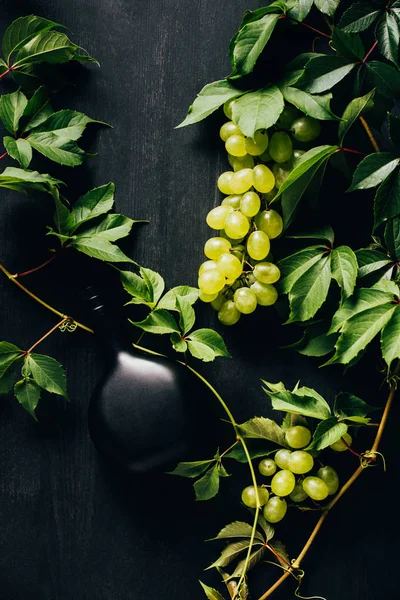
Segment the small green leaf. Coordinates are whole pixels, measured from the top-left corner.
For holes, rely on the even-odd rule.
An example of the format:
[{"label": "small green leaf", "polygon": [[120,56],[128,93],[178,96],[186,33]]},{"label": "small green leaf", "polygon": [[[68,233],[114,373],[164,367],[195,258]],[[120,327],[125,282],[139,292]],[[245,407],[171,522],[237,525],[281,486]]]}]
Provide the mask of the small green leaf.
[{"label": "small green leaf", "polygon": [[29,100],[23,115],[24,120],[29,119],[26,125],[21,130],[22,133],[26,133],[45,122],[54,112],[50,104],[48,89],[44,86],[42,86],[37,89]]},{"label": "small green leaf", "polygon": [[191,341],[192,344],[201,344],[207,346],[213,353],[215,358],[217,356],[231,357],[227,349],[224,341],[220,334],[215,331],[211,329],[206,328],[202,328],[194,331],[189,335],[187,339]]},{"label": "small green leaf", "polygon": [[379,90],[379,94],[391,99],[396,95],[400,95],[400,73],[393,65],[387,64],[381,61],[367,61],[366,66],[368,78],[372,86]]},{"label": "small green leaf", "polygon": [[325,14],[329,16],[333,16],[335,13],[337,8],[338,8],[340,0],[314,0],[315,5],[318,9],[320,11]]},{"label": "small green leaf", "polygon": [[302,175],[293,182],[291,183],[290,187],[283,192],[281,199],[281,203],[284,228],[286,230],[292,222],[298,211],[300,202],[303,196],[314,183],[318,176],[323,175],[327,163],[324,157],[312,166]]},{"label": "small green leaf", "polygon": [[301,232],[291,235],[286,236],[287,238],[292,239],[316,239],[326,241],[333,247],[334,242],[334,232],[331,226],[328,225],[326,226],[316,228],[311,231],[307,232]]},{"label": "small green leaf", "polygon": [[32,417],[36,419],[35,410],[37,406],[40,399],[41,391],[40,387],[33,381],[29,379],[23,379],[15,383],[14,390],[14,394],[18,401],[21,405]]},{"label": "small green leaf", "polygon": [[400,310],[399,305],[397,305],[392,316],[384,328],[381,335],[381,339],[382,355],[389,369],[390,369],[393,360],[400,358]]},{"label": "small green leaf", "polygon": [[400,182],[399,169],[395,169],[380,185],[376,193],[374,203],[374,229],[378,228],[383,223],[390,219],[397,217],[400,213]]},{"label": "small green leaf", "polygon": [[176,333],[172,333],[170,336],[170,340],[175,351],[177,352],[181,352],[183,353],[187,351],[188,347],[188,343],[183,339],[182,338],[180,334]]},{"label": "small green leaf", "polygon": [[356,169],[351,186],[348,191],[349,192],[361,189],[366,189],[378,186],[381,183],[394,171],[400,162],[400,158],[391,153],[380,152],[369,155],[360,162]]},{"label": "small green leaf", "polygon": [[315,315],[326,299],[331,281],[331,255],[323,257],[302,275],[294,284],[289,293],[290,313],[288,323],[296,321],[306,321],[310,319]]},{"label": "small green leaf", "polygon": [[272,407],[276,410],[297,414],[318,419],[325,419],[331,417],[331,410],[327,402],[314,390],[306,387],[302,387],[295,392],[291,392],[287,390],[278,392],[270,392],[265,388],[262,389],[270,396]]},{"label": "small green leaf", "polygon": [[[70,213],[68,209],[60,198],[60,194],[58,188],[54,187],[52,189],[52,194],[54,201],[55,205],[54,222],[58,233],[61,237],[58,239],[65,238],[62,242],[63,243],[69,239],[69,225]],[[51,227],[50,229],[51,233],[52,231]]]},{"label": "small green leaf", "polygon": [[144,280],[146,284],[149,291],[151,303],[157,304],[163,293],[165,288],[165,284],[164,280],[160,274],[148,268],[140,267],[140,273]]},{"label": "small green leaf", "polygon": [[330,106],[330,102],[332,98],[332,94],[330,93],[322,95],[310,94],[302,90],[289,86],[281,86],[280,89],[286,101],[292,104],[308,116],[320,120],[335,120],[339,119],[332,113]]},{"label": "small green leaf", "polygon": [[391,219],[386,225],[384,235],[385,242],[390,254],[396,262],[400,259],[400,219]]},{"label": "small green leaf", "polygon": [[128,236],[134,223],[138,222],[119,214],[109,214],[94,226],[80,232],[76,235],[76,239],[80,239],[82,237],[90,237],[95,236],[112,242]]},{"label": "small green leaf", "polygon": [[204,119],[211,114],[226,102],[240,96],[245,92],[235,87],[228,80],[219,80],[205,86],[199,93],[197,97],[189,108],[188,113],[184,121],[177,126],[179,128],[196,123]]},{"label": "small green leaf", "polygon": [[32,353],[27,356],[27,363],[36,384],[48,392],[60,395],[67,399],[68,397],[66,383],[66,378],[64,370],[61,364],[53,358],[40,354]]},{"label": "small green leaf", "polygon": [[399,23],[398,19],[390,11],[385,11],[383,16],[378,24],[376,33],[379,49],[383,56],[393,63],[399,68],[398,53],[399,55],[399,42],[400,38]]},{"label": "small green leaf", "polygon": [[347,323],[349,319],[365,311],[390,303],[394,301],[394,295],[380,289],[368,288],[360,288],[355,295],[345,300],[333,317],[331,327],[328,333],[333,333],[339,331]]},{"label": "small green leaf", "polygon": [[306,328],[302,337],[298,342],[285,347],[294,350],[303,355],[308,356],[319,357],[324,356],[333,351],[338,336],[334,334],[327,335],[327,329],[324,323],[319,322]]},{"label": "small green leaf", "polygon": [[358,277],[362,278],[368,275],[386,267],[386,269],[393,267],[393,261],[384,253],[379,251],[366,248],[356,251],[356,255],[358,264]]},{"label": "small green leaf", "polygon": [[335,415],[342,419],[358,422],[354,419],[361,418],[365,418],[368,414],[380,409],[369,405],[361,399],[350,393],[341,393],[335,398],[334,411]]},{"label": "small green leaf", "polygon": [[214,360],[216,356],[212,348],[207,345],[206,344],[188,339],[187,342],[187,347],[192,356],[196,358],[205,362],[210,362]]},{"label": "small green leaf", "polygon": [[373,1],[371,2],[366,2],[363,0],[357,2],[351,6],[344,12],[342,17],[337,26],[345,31],[356,33],[363,31],[369,27],[378,17],[382,9],[382,4]]},{"label": "small green leaf", "polygon": [[63,183],[47,174],[38,173],[37,171],[32,171],[11,167],[7,167],[0,176],[0,187],[3,187],[17,191],[26,195],[29,190],[32,190],[46,192],[52,194],[54,187],[56,187]]},{"label": "small green leaf", "polygon": [[198,300],[199,290],[196,288],[188,286],[178,286],[171,289],[159,300],[158,304],[158,308],[164,308],[168,310],[177,310],[176,301],[177,297],[179,296],[184,299],[192,305]]},{"label": "small green leaf", "polygon": [[40,62],[59,64],[73,60],[76,56],[77,51],[79,47],[75,44],[63,33],[55,31],[46,31],[35,37],[19,49],[16,55],[13,65],[13,69],[17,70],[23,65]]},{"label": "small green leaf", "polygon": [[175,332],[179,333],[178,325],[172,315],[164,309],[156,309],[147,316],[143,321],[139,322],[129,321],[135,326],[147,332],[158,334],[169,334]]},{"label": "small green leaf", "polygon": [[31,146],[40,153],[51,160],[64,166],[75,167],[81,165],[89,155],[79,147],[75,141],[60,137],[52,132],[48,132],[44,133],[33,133],[27,138]]},{"label": "small green leaf", "polygon": [[177,308],[179,311],[179,324],[183,335],[186,335],[192,328],[195,322],[196,318],[195,312],[193,308],[189,302],[184,298],[177,296],[176,303]]},{"label": "small green leaf", "polygon": [[[219,532],[217,536],[210,539],[215,540],[219,539],[240,538],[246,538],[251,539],[252,535],[253,526],[245,522],[236,521],[231,523],[226,526]],[[263,537],[257,530],[255,533],[255,539],[257,539],[263,543],[264,541]]]},{"label": "small green leaf", "polygon": [[234,39],[234,43],[231,54],[231,60],[233,69],[232,76],[242,76],[250,73],[253,69],[257,60],[271,36],[280,17],[280,14],[268,14],[260,19],[249,22],[240,29]]},{"label": "small green leaf", "polygon": [[264,417],[254,417],[239,426],[244,438],[268,440],[280,446],[286,446],[285,435],[284,430],[272,420]]},{"label": "small green leaf", "polygon": [[190,478],[194,478],[204,473],[215,460],[211,458],[211,460],[198,461],[192,462],[180,462],[174,470],[169,472],[170,475],[175,475]]},{"label": "small green leaf", "polygon": [[33,128],[27,139],[35,139],[35,136],[40,133],[51,133],[68,141],[72,140],[76,141],[81,137],[87,126],[89,123],[105,124],[101,122],[91,118],[84,114],[73,110],[62,110],[51,114],[45,121],[44,121]]},{"label": "small green leaf", "polygon": [[147,304],[151,303],[151,295],[145,281],[138,275],[129,271],[120,271],[120,279],[123,286],[125,290],[128,294],[132,296],[132,300],[128,303],[137,304]]},{"label": "small green leaf", "polygon": [[307,449],[320,450],[326,448],[341,438],[347,431],[348,425],[342,422],[338,422],[337,416],[333,416],[320,422],[316,428],[311,442]]},{"label": "small green leaf", "polygon": [[252,138],[257,130],[269,128],[276,123],[284,107],[284,99],[282,93],[276,85],[253,92],[250,92],[243,95],[233,103],[233,120],[239,127],[244,135]]},{"label": "small green leaf", "polygon": [[370,92],[363,96],[358,98],[354,98],[347,106],[340,121],[338,133],[340,146],[342,146],[345,137],[351,127],[359,118],[363,114],[372,108],[374,104],[375,89],[370,91]]},{"label": "small green leaf", "polygon": [[194,488],[197,501],[204,501],[210,499],[218,494],[219,488],[219,478],[220,480],[218,465],[215,465],[208,470],[203,477],[197,480],[194,484]]},{"label": "small green leaf", "polygon": [[0,378],[2,378],[11,365],[17,360],[23,356],[23,351],[13,344],[5,341],[1,341],[0,344]]},{"label": "small green leaf", "polygon": [[5,128],[16,137],[20,120],[23,115],[28,102],[27,97],[20,91],[18,90],[10,94],[5,94],[0,97],[0,118]]},{"label": "small green leaf", "polygon": [[322,246],[311,246],[295,253],[277,262],[281,272],[281,279],[278,286],[281,292],[285,294],[289,293],[298,279],[322,259],[326,251]]},{"label": "small green leaf", "polygon": [[[248,571],[261,561],[267,549],[264,545],[251,553],[248,563],[246,558],[242,559],[237,565],[231,577],[240,577],[243,573],[245,568]],[[257,546],[257,544],[254,545]],[[247,562],[247,567],[246,565]]]},{"label": "small green leaf", "polygon": [[224,598],[218,591],[213,588],[210,587],[199,581],[200,585],[201,585],[204,592],[208,600],[224,600]]},{"label": "small green leaf", "polygon": [[130,258],[123,253],[118,247],[100,236],[95,235],[88,237],[80,236],[75,239],[72,239],[70,245],[77,250],[93,258],[104,261],[111,262],[134,262]]},{"label": "small green leaf", "polygon": [[332,34],[332,39],[331,43],[333,48],[342,56],[346,57],[352,60],[362,60],[365,53],[363,43],[359,35],[346,32],[336,27],[335,27]]},{"label": "small green leaf", "polygon": [[342,80],[353,70],[357,63],[352,61],[345,57],[332,55],[325,55],[314,58],[306,64],[304,72],[296,86],[311,93],[320,93],[329,90]]},{"label": "small green leaf", "polygon": [[0,395],[7,394],[12,390],[14,381],[14,375],[13,371],[9,369],[9,370],[0,377]]},{"label": "small green leaf", "polygon": [[296,6],[290,9],[287,14],[297,20],[301,22],[306,18],[312,7],[314,0],[298,0]]},{"label": "small green leaf", "polygon": [[89,191],[78,199],[72,209],[71,214],[70,228],[72,233],[81,225],[86,222],[110,211],[114,203],[114,197],[115,185],[111,181],[110,183],[100,186]]},{"label": "small green leaf", "polygon": [[350,247],[346,246],[341,246],[334,249],[331,254],[332,262],[331,266],[332,278],[336,280],[342,292],[342,299],[345,299],[353,293],[357,278],[358,266],[356,255]]},{"label": "small green leaf", "polygon": [[3,142],[4,146],[10,157],[18,161],[22,169],[27,169],[32,159],[32,149],[29,143],[25,139],[21,138],[16,140],[11,137],[7,136],[3,138]]},{"label": "small green leaf", "polygon": [[[225,567],[230,564],[233,560],[237,559],[240,554],[248,549],[250,545],[250,541],[247,539],[245,540],[239,540],[235,542],[229,544],[225,547],[221,553],[220,557],[212,564],[206,569],[209,569],[219,567]],[[261,542],[257,541],[254,543],[254,547],[261,545]]]},{"label": "small green leaf", "polygon": [[6,31],[3,38],[2,47],[3,54],[5,58],[6,63],[9,63],[11,55],[18,50],[32,39],[42,33],[61,26],[55,22],[33,15],[27,15],[19,18],[12,22]]}]

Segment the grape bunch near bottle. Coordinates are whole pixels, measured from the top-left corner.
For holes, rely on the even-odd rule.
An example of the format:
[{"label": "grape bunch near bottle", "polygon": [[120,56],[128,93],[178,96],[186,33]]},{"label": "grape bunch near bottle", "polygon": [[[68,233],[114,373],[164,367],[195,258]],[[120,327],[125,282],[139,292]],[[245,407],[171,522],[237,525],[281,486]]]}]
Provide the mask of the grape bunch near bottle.
[{"label": "grape bunch near bottle", "polygon": [[[304,143],[312,142],[320,133],[320,125],[317,120],[300,114],[293,105],[287,104],[275,126],[269,129],[258,129],[252,138],[246,137],[232,118],[234,99],[224,104],[224,113],[229,120],[220,127],[220,138],[224,143],[231,169],[224,172],[218,177],[217,188],[224,196],[220,204],[208,212],[206,219],[207,225],[220,233],[206,240],[204,251],[206,259],[199,268],[198,279],[201,301],[210,303],[218,313],[219,321],[225,325],[235,325],[243,315],[253,313],[258,306],[272,306],[279,296],[275,284],[280,278],[280,270],[273,260],[270,241],[280,236],[284,227],[280,212],[270,207],[280,187],[304,153]],[[302,148],[295,148],[297,142]]]}]

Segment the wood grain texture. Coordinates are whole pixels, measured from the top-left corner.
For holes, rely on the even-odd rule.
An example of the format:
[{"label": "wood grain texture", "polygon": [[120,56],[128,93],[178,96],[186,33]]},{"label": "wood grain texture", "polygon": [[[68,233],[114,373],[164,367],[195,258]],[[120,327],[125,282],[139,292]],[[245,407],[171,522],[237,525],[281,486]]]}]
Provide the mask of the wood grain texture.
[{"label": "wood grain texture", "polygon": [[[127,482],[103,467],[89,440],[86,425],[87,402],[103,368],[93,338],[83,332],[55,334],[40,349],[61,361],[67,368],[71,404],[51,396],[43,397],[37,424],[9,397],[0,399],[0,600],[152,600],[205,598],[197,582],[198,577],[215,586],[218,579],[201,571],[217,556],[218,546],[203,542],[231,520],[246,518],[247,513],[239,504],[240,488],[249,483],[245,468],[231,467],[239,476],[226,481],[221,496],[208,503],[194,503],[189,483],[172,478]],[[149,218],[150,225],[139,228],[125,248],[138,262],[162,272],[168,284],[196,284],[196,272],[208,233],[204,218],[207,211],[219,201],[214,182],[227,164],[217,140],[218,117],[194,127],[174,131],[201,86],[228,73],[226,48],[245,8],[256,8],[264,3],[253,0],[145,0],[0,0],[0,24],[2,32],[12,19],[31,12],[67,25],[76,41],[98,59],[102,67],[88,66],[77,69],[76,84],[57,97],[59,106],[71,107],[112,124],[114,129],[101,129],[87,144],[99,153],[81,168],[67,172],[68,192],[72,200],[91,187],[113,180],[116,184],[117,209],[133,218]],[[302,592],[306,596],[317,594],[329,600],[394,600],[398,597],[395,566],[396,546],[393,523],[397,521],[395,424],[390,426],[383,445],[389,471],[371,470],[332,514],[304,564],[307,575]],[[343,377],[339,368],[320,370],[313,361],[276,348],[281,336],[273,311],[260,312],[224,334],[235,361],[220,360],[203,370],[225,395],[238,419],[269,413],[259,378],[293,384],[299,379],[331,399],[336,391],[347,388],[374,402],[379,379],[361,367],[350,377]],[[2,189],[0,215],[0,259],[12,271],[27,269],[46,259],[48,242],[44,235],[51,213],[51,206]],[[115,283],[107,269],[92,262],[61,259],[38,274],[27,277],[25,283],[59,309],[85,320],[79,296],[80,286],[96,277]],[[0,337],[26,347],[54,325],[54,318],[4,278],[0,280]],[[313,523],[314,515],[292,514],[278,534],[295,556]],[[264,564],[255,577],[254,599],[280,574]],[[293,583],[289,582],[274,597],[278,600],[292,598]],[[204,325],[217,326],[215,317],[205,308],[200,317]],[[56,176],[62,171],[47,162],[39,165]]]}]

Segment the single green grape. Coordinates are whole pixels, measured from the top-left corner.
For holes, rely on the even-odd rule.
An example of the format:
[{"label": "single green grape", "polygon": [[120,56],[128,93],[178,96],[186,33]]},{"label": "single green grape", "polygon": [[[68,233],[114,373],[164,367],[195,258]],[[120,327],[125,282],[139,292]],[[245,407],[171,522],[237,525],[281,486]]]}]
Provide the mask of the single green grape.
[{"label": "single green grape", "polygon": [[242,273],[242,263],[237,257],[232,254],[228,253],[224,253],[219,256],[217,260],[217,268],[226,278],[236,280]]},{"label": "single green grape", "polygon": [[221,237],[229,241],[232,246],[239,244],[242,242],[243,238],[233,238],[227,235],[226,231],[225,230],[220,230],[219,234],[220,236]]},{"label": "single green grape", "polygon": [[284,163],[288,161],[292,156],[292,140],[288,133],[282,131],[278,131],[273,134],[270,141],[268,148],[271,158],[277,163]]},{"label": "single green grape", "polygon": [[261,460],[258,466],[259,471],[261,475],[266,476],[271,476],[275,474],[277,469],[277,465],[273,459],[266,458],[266,459]]},{"label": "single green grape", "polygon": [[318,477],[312,476],[308,476],[303,480],[302,485],[304,490],[311,499],[318,501],[324,500],[329,494],[329,489],[327,485],[323,480]]},{"label": "single green grape", "polygon": [[217,182],[217,186],[220,191],[224,194],[229,195],[233,193],[233,192],[230,186],[230,182],[235,172],[231,171],[226,171],[220,175]]},{"label": "single green grape", "polygon": [[289,461],[288,469],[292,472],[296,474],[304,474],[308,472],[313,468],[314,464],[314,460],[312,456],[307,452],[300,450],[295,450],[291,455]]},{"label": "single green grape", "polygon": [[289,496],[291,500],[297,503],[302,502],[308,497],[302,486],[302,482],[298,481],[300,482],[297,482],[292,492]]},{"label": "single green grape", "polygon": [[230,182],[230,186],[234,194],[242,194],[248,191],[252,187],[253,181],[253,170],[249,168],[245,168],[235,172]]},{"label": "single green grape", "polygon": [[274,210],[269,209],[261,212],[258,214],[255,220],[258,229],[266,233],[269,239],[273,239],[277,237],[282,233],[283,229],[283,222],[282,218],[278,212]]},{"label": "single green grape", "polygon": [[255,295],[249,288],[245,287],[241,287],[236,290],[233,298],[235,307],[240,313],[244,314],[248,314],[253,313],[257,306],[257,299]]},{"label": "single green grape", "polygon": [[309,444],[311,440],[312,435],[310,430],[303,426],[298,425],[289,428],[285,434],[285,438],[288,445],[292,448],[298,449],[303,448]]},{"label": "single green grape", "polygon": [[293,136],[297,141],[304,142],[309,142],[315,140],[319,135],[321,131],[321,127],[319,121],[308,116],[304,116],[295,120],[292,124],[291,128],[291,132]]},{"label": "single green grape", "polygon": [[254,266],[253,274],[256,280],[262,283],[268,284],[272,284],[277,282],[280,278],[280,270],[276,265],[271,262],[261,262]]},{"label": "single green grape", "polygon": [[325,466],[320,468],[317,472],[317,476],[325,482],[327,486],[329,491],[329,495],[332,495],[336,493],[339,487],[339,478],[337,473],[331,466]]},{"label": "single green grape", "polygon": [[225,231],[228,236],[233,239],[240,239],[244,237],[248,233],[250,226],[248,218],[239,211],[235,211],[235,212],[228,214],[225,220]]},{"label": "single green grape", "polygon": [[275,496],[269,499],[263,510],[263,515],[266,521],[270,523],[277,523],[283,519],[287,511],[287,504],[284,498],[282,498]]},{"label": "single green grape", "polygon": [[208,213],[206,217],[206,221],[207,225],[213,229],[218,230],[223,230],[226,217],[229,213],[233,211],[233,207],[224,205],[226,206],[218,206],[214,208]]},{"label": "single green grape", "polygon": [[212,260],[216,260],[222,253],[226,253],[230,251],[231,247],[231,243],[227,240],[222,237],[212,237],[207,240],[204,247],[204,253],[206,257]]},{"label": "single green grape", "polygon": [[264,231],[259,230],[251,233],[248,238],[246,247],[248,253],[250,257],[256,260],[263,260],[268,254],[270,250],[270,243],[269,239],[267,235]]},{"label": "single green grape", "polygon": [[205,294],[200,288],[199,295],[199,299],[204,302],[206,303],[210,303],[214,301],[217,298],[218,294],[219,293],[211,294]]},{"label": "single green grape", "polygon": [[265,152],[268,146],[269,140],[268,135],[269,134],[265,131],[260,130],[255,132],[253,139],[249,138],[246,138],[245,143],[247,153],[253,156],[259,156]]},{"label": "single green grape", "polygon": [[207,260],[201,264],[199,268],[198,273],[199,274],[206,270],[212,269],[216,269],[217,267],[217,262],[214,260]]},{"label": "single green grape", "polygon": [[289,175],[291,171],[291,169],[287,169],[282,166],[288,164],[286,163],[278,164],[280,163],[275,163],[272,168],[273,173],[275,178],[275,185],[277,189],[279,189]]},{"label": "single green grape", "polygon": [[273,477],[271,483],[271,488],[273,493],[278,496],[286,496],[290,494],[293,490],[295,486],[296,481],[294,476],[292,472],[288,469],[284,469],[277,472]]},{"label": "single green grape", "polygon": [[274,188],[275,184],[275,178],[271,170],[265,165],[260,164],[253,167],[253,185],[256,190],[262,193],[268,193]]},{"label": "single green grape", "polygon": [[232,114],[234,99],[233,99],[225,102],[223,106],[223,111],[225,115],[228,119],[232,119]]},{"label": "single green grape", "polygon": [[283,469],[287,469],[288,468],[290,456],[292,453],[290,450],[286,449],[281,449],[276,452],[274,459],[279,468]]},{"label": "single green grape", "polygon": [[230,154],[236,157],[240,157],[245,156],[247,152],[245,144],[245,137],[242,135],[236,134],[231,136],[226,140],[225,145],[226,151]]},{"label": "single green grape", "polygon": [[256,215],[259,211],[261,206],[261,201],[260,197],[257,193],[252,191],[248,191],[248,192],[244,194],[241,198],[240,205],[240,209],[243,214],[248,217],[252,217]]},{"label": "single green grape", "polygon": [[262,283],[259,281],[255,281],[250,287],[251,291],[253,291],[256,296],[258,304],[262,306],[269,306],[273,305],[276,301],[278,297],[278,293],[276,289],[273,285]]},{"label": "single green grape", "polygon": [[289,130],[293,122],[296,118],[298,116],[298,112],[296,108],[292,105],[286,105],[281,113],[279,118],[276,124],[277,124],[278,128],[285,129]]},{"label": "single green grape", "polygon": [[211,302],[211,306],[212,306],[214,310],[219,311],[226,300],[226,299],[223,294],[218,294],[215,299]]},{"label": "single green grape", "polygon": [[254,162],[254,158],[248,154],[245,155],[241,157],[236,157],[229,154],[228,155],[228,160],[231,166],[235,172],[245,168],[253,168],[255,164]]},{"label": "single green grape", "polygon": [[[330,444],[330,447],[334,450],[338,452],[342,452],[348,450],[348,448],[341,438],[332,444]],[[352,437],[349,433],[345,433],[342,437],[349,447],[352,443]]]},{"label": "single green grape", "polygon": [[222,141],[226,142],[228,138],[234,135],[241,135],[241,131],[239,127],[232,121],[227,121],[229,122],[224,123],[220,129],[220,137]]},{"label": "single green grape", "polygon": [[225,284],[225,277],[216,269],[210,269],[205,271],[204,271],[199,275],[198,282],[198,286],[205,294],[210,295],[215,294],[219,292],[224,288]]},{"label": "single green grape", "polygon": [[224,198],[221,203],[221,206],[229,206],[233,208],[234,209],[239,209],[240,207],[241,200],[242,196],[240,195],[229,195]]},{"label": "single green grape", "polygon": [[237,309],[233,301],[232,300],[228,300],[223,303],[218,312],[218,318],[221,323],[228,326],[236,324],[240,320],[241,314]]},{"label": "single green grape", "polygon": [[[257,503],[256,490],[254,486],[248,486],[243,489],[241,496],[242,502],[247,506],[251,508],[257,508]],[[258,495],[260,503],[260,507],[266,504],[269,498],[269,492],[264,488],[260,486],[257,486]]]},{"label": "single green grape", "polygon": [[268,149],[267,149],[258,157],[260,161],[264,163],[269,162],[272,160]]}]

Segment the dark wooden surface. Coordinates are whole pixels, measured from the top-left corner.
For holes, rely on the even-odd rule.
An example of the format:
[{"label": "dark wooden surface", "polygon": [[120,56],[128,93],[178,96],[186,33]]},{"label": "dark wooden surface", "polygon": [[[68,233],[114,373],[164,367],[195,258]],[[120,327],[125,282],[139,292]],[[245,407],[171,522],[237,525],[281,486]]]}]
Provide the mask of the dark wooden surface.
[{"label": "dark wooden surface", "polygon": [[[194,503],[189,482],[165,477],[155,481],[128,482],[104,469],[90,442],[86,426],[86,409],[92,390],[103,369],[95,344],[87,333],[53,335],[40,349],[58,358],[67,368],[71,403],[67,405],[55,397],[44,397],[38,412],[39,422],[34,422],[10,396],[0,399],[0,600],[157,600],[166,598],[200,600],[204,597],[197,582],[198,577],[213,585],[218,581],[210,574],[201,571],[217,555],[218,547],[202,542],[230,520],[247,518],[239,502],[240,488],[249,482],[245,468],[232,468],[237,477],[224,481],[222,495],[208,503]],[[190,0],[51,0],[0,1],[1,31],[14,18],[31,12],[68,25],[75,40],[100,61],[101,70],[94,66],[77,69],[76,86],[58,97],[59,106],[75,108],[114,125],[113,131],[104,129],[88,144],[99,153],[84,166],[65,174],[71,199],[91,187],[113,180],[116,184],[118,210],[134,218],[149,218],[150,224],[135,234],[135,242],[125,247],[138,262],[161,272],[170,286],[185,283],[195,285],[202,246],[208,234],[204,214],[219,201],[214,181],[227,164],[217,140],[218,119],[188,129],[174,130],[196,93],[205,83],[222,77],[228,70],[226,47],[245,9],[263,5],[255,0]],[[383,445],[388,467],[386,476],[378,469],[364,476],[330,517],[304,564],[307,575],[303,590],[305,596],[316,594],[331,600],[393,600],[399,596],[396,580],[397,535],[396,428],[390,425]],[[269,412],[259,382],[260,377],[292,384],[298,379],[331,398],[336,390],[349,389],[374,402],[379,378],[361,366],[351,378],[344,379],[339,370],[320,370],[313,361],[276,349],[281,334],[273,311],[266,311],[225,332],[234,361],[222,360],[202,369],[224,394],[239,420]],[[0,259],[12,272],[27,269],[46,258],[48,242],[44,237],[52,206],[2,190],[0,214]],[[26,285],[65,312],[86,318],[79,304],[79,290],[84,280],[90,282],[95,275],[108,279],[109,273],[92,262],[61,261],[26,279]],[[53,317],[4,278],[0,282],[0,337],[27,348],[55,323]],[[294,557],[311,527],[315,515],[294,514],[277,530]],[[255,578],[254,599],[280,574],[264,564]],[[274,596],[278,600],[292,598],[293,583],[287,584]],[[204,325],[216,325],[214,316],[206,309],[200,317]],[[47,171],[58,175],[62,171],[44,162]]]}]

